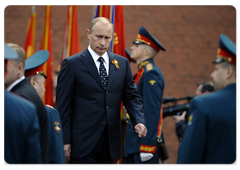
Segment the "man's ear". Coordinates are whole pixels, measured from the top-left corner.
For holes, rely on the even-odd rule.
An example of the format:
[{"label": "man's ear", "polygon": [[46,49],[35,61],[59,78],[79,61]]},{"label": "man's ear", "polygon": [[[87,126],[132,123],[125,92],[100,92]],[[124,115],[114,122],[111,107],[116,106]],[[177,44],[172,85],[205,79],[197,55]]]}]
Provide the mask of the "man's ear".
[{"label": "man's ear", "polygon": [[144,51],[145,56],[148,56],[150,53],[150,49],[149,48],[145,48]]},{"label": "man's ear", "polygon": [[23,75],[24,77],[24,67],[23,63],[18,63],[16,67],[16,70],[18,78],[22,77]]},{"label": "man's ear", "polygon": [[235,72],[232,66],[230,64],[227,68],[227,79],[231,79],[234,75],[235,77]]},{"label": "man's ear", "polygon": [[87,31],[87,36],[89,40],[91,36],[91,32],[88,28]]},{"label": "man's ear", "polygon": [[36,78],[35,77],[31,77],[30,82],[31,85],[35,87],[36,83]]},{"label": "man's ear", "polygon": [[24,68],[23,65],[23,63],[18,63],[16,69],[17,67],[17,72],[20,74]]}]

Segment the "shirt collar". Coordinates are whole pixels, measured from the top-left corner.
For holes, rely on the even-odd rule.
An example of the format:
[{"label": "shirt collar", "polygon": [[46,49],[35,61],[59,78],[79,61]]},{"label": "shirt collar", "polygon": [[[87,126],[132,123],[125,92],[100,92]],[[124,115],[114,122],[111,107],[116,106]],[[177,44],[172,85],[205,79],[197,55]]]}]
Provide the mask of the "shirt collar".
[{"label": "shirt collar", "polygon": [[[101,57],[91,49],[91,48],[89,44],[88,49],[95,63],[98,62],[98,58]],[[108,54],[106,51],[102,56],[104,60],[104,61],[108,66],[109,60]]]},{"label": "shirt collar", "polygon": [[22,76],[22,77],[13,82],[6,90],[8,91],[12,91],[10,90],[13,89],[14,85],[15,86],[23,80],[25,79],[25,76]]}]

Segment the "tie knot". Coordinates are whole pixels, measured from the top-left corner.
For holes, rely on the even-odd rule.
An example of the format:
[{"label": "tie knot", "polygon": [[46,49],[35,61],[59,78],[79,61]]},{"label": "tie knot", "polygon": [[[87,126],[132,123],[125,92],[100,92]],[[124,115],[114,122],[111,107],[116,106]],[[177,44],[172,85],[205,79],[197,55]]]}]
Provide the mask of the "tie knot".
[{"label": "tie knot", "polygon": [[103,57],[99,57],[98,60],[100,63],[103,63],[104,61]]}]

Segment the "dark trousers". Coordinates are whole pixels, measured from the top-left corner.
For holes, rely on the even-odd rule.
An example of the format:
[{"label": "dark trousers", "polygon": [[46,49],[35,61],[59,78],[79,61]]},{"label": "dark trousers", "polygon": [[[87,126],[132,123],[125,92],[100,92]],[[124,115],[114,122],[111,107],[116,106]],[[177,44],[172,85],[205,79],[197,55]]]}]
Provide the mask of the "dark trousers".
[{"label": "dark trousers", "polygon": [[109,142],[108,129],[107,125],[106,125],[102,134],[97,143],[93,149],[89,154],[82,158],[72,158],[70,159],[70,163],[75,164],[95,164],[93,163],[100,164],[112,164],[114,160],[111,158],[109,146]]}]

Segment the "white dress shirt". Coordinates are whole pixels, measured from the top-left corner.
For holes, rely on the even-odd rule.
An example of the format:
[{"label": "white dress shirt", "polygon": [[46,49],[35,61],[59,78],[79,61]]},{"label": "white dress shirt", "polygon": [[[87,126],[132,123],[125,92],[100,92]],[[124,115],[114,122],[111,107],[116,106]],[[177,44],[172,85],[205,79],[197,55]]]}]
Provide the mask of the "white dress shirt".
[{"label": "white dress shirt", "polygon": [[25,76],[22,76],[22,77],[13,82],[10,86],[9,85],[7,89],[5,90],[10,91],[11,91],[11,89],[23,80],[25,79]]},{"label": "white dress shirt", "polygon": [[[93,51],[90,46],[89,44],[88,49],[94,61],[97,68],[99,74],[100,61],[99,63],[98,59],[100,56]],[[100,57],[103,57],[104,61],[104,65],[106,69],[107,75],[109,75],[109,57],[107,52],[106,52]]]}]

